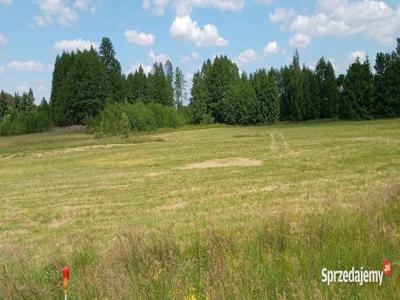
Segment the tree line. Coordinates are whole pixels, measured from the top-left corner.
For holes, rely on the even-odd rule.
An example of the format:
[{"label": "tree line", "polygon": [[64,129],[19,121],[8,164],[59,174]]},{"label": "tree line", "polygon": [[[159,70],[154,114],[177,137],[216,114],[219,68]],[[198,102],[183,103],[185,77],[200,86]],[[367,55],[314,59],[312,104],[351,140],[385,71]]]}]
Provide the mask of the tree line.
[{"label": "tree line", "polygon": [[358,57],[349,67],[346,74],[336,77],[333,65],[322,57],[316,65],[315,70],[300,64],[299,54],[296,52],[290,65],[277,69],[272,68],[268,70],[262,69],[250,74],[240,73],[236,65],[225,56],[217,57],[214,61],[208,60],[204,63],[200,71],[194,74],[190,110],[192,123],[211,123],[215,122],[242,125],[275,123],[279,121],[300,121],[318,119],[342,119],[357,120],[379,118],[400,117],[400,39],[397,39],[397,49],[390,53],[378,53],[373,71],[368,57],[363,63]]},{"label": "tree line", "polygon": [[53,124],[49,105],[43,98],[39,106],[35,105],[35,100],[32,89],[27,92],[23,92],[22,95],[16,93],[12,95],[3,91],[0,92],[0,135],[4,136],[40,132],[48,130]]},{"label": "tree line", "polygon": [[[279,69],[261,69],[249,74],[240,71],[235,63],[226,56],[220,56],[204,62],[201,69],[194,74],[189,105],[185,105],[186,93],[186,82],[180,67],[174,68],[170,61],[154,63],[152,70],[148,75],[142,67],[127,76],[123,74],[110,38],[103,38],[98,51],[93,48],[83,51],[65,52],[57,56],[53,73],[51,93],[49,104],[44,99],[39,106],[35,105],[32,89],[27,93],[11,95],[4,92],[0,92],[0,134],[5,135],[34,132],[46,130],[52,126],[67,126],[79,124],[99,124],[106,119],[111,122],[110,113],[119,111],[119,115],[133,116],[132,111],[147,113],[147,117],[156,118],[155,114],[159,113],[170,117],[172,107],[180,115],[184,116],[185,121],[192,124],[221,123],[246,125],[257,124],[271,124],[281,121],[298,121],[318,119],[346,119],[355,120],[392,117],[400,117],[400,39],[397,40],[397,48],[389,53],[378,53],[373,69],[368,58],[364,61],[358,59],[350,65],[346,73],[337,77],[331,63],[322,57],[313,70],[301,64],[297,50],[291,63]],[[134,129],[158,127],[162,124],[173,124],[170,122],[158,122],[154,119],[148,121],[151,126],[134,125],[136,114],[129,128]],[[176,124],[182,124],[182,118],[173,116],[177,120]],[[127,108],[124,103],[140,106]],[[161,112],[159,107],[165,107],[165,111]],[[128,109],[121,113],[122,106]],[[109,108],[114,104],[118,108]],[[141,104],[148,106],[145,110]]]}]

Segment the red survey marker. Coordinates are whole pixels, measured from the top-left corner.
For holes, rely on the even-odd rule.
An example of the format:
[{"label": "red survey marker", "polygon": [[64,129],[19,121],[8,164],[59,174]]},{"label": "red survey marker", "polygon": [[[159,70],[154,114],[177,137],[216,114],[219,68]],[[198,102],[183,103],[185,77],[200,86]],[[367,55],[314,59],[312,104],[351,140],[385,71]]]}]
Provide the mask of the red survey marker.
[{"label": "red survey marker", "polygon": [[68,266],[65,266],[63,269],[63,279],[64,293],[67,294],[69,282],[69,273],[70,271]]}]

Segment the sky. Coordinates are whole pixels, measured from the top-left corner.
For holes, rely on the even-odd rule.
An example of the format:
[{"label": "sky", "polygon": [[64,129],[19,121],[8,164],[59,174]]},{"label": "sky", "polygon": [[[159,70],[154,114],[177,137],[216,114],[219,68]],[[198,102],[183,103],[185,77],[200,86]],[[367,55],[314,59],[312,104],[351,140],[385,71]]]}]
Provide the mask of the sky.
[{"label": "sky", "polygon": [[377,52],[391,52],[396,46],[396,37],[400,37],[400,0],[377,1],[373,0],[302,0],[298,1],[272,0],[59,0],[0,0],[0,89],[13,93],[17,91],[21,93],[32,87],[38,104],[43,96],[49,100],[53,67],[56,56],[64,51],[81,50],[99,46],[102,37],[107,36],[112,40],[124,74],[134,71],[140,64],[149,72],[153,63],[170,59],[174,66],[180,66],[188,82],[205,60],[225,53],[237,63],[241,71],[252,72],[259,68],[279,67],[290,62],[294,51],[298,49],[302,63],[313,68],[321,55],[331,61],[337,74],[345,72],[349,64],[358,57],[364,59],[368,56],[373,63]]}]

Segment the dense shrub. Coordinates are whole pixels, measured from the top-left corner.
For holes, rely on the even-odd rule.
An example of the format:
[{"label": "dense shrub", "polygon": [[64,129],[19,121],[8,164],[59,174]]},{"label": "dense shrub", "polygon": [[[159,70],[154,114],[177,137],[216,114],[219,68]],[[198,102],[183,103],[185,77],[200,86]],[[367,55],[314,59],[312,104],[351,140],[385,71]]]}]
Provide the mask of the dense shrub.
[{"label": "dense shrub", "polygon": [[12,112],[6,115],[0,122],[0,135],[5,136],[16,135],[41,132],[49,130],[52,126],[52,119],[50,115],[45,111],[30,111],[28,112]]},{"label": "dense shrub", "polygon": [[99,114],[97,118],[87,123],[88,128],[88,132],[90,132],[102,135],[117,135],[121,134],[125,136],[127,135],[129,130],[138,131],[148,131],[165,127],[176,128],[185,124],[185,118],[172,107],[166,106],[156,103],[145,104],[141,102],[133,104],[128,103],[115,103],[107,105],[103,111]]}]

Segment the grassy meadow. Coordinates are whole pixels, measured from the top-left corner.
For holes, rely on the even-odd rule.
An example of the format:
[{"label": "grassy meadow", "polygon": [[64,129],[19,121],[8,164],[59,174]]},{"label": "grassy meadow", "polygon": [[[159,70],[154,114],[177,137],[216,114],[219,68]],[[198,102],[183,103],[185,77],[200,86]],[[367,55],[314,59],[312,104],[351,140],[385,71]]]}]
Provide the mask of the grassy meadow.
[{"label": "grassy meadow", "polygon": [[[216,126],[208,127],[188,127],[177,130],[162,130],[151,133],[131,133],[129,138],[114,137],[96,138],[78,130],[0,138],[0,299],[61,299],[63,295],[60,269],[67,263],[71,268],[70,299],[249,299],[400,298],[400,119],[358,122],[315,122],[253,127]],[[321,283],[321,268],[349,269],[353,266],[380,270],[386,257],[393,263],[393,275],[384,279],[383,285],[336,284],[329,287]]]}]

